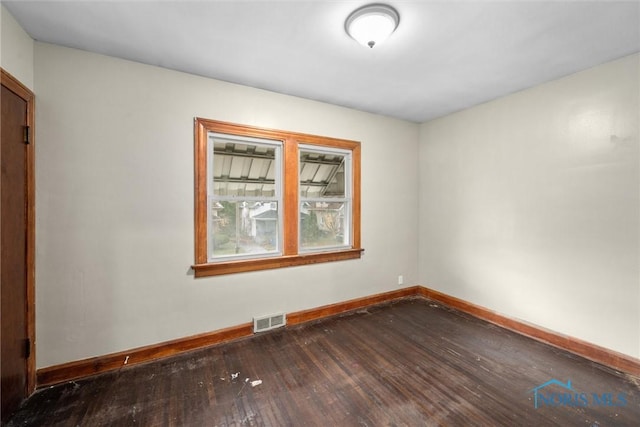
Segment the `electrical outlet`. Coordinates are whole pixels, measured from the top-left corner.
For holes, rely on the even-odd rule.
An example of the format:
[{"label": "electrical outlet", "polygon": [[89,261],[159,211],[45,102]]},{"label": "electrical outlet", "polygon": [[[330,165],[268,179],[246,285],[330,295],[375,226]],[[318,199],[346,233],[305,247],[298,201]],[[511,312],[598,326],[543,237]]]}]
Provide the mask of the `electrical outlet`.
[{"label": "electrical outlet", "polygon": [[404,282],[403,276],[401,275],[399,275],[398,278],[398,285],[402,285]]}]

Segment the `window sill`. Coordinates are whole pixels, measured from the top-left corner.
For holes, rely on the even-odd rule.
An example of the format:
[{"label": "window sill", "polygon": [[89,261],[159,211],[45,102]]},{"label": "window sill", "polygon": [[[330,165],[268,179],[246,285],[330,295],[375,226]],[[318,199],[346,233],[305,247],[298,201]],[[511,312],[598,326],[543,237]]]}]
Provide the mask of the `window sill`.
[{"label": "window sill", "polygon": [[327,252],[278,257],[247,260],[228,261],[216,263],[198,264],[192,266],[195,273],[195,277],[204,277],[254,271],[320,263],[340,261],[352,259],[359,259],[364,251],[362,248]]}]

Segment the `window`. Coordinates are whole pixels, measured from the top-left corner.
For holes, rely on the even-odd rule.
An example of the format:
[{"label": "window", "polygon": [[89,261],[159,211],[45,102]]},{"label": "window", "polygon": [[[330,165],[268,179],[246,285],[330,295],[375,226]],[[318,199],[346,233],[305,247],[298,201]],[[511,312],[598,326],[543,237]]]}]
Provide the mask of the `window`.
[{"label": "window", "polygon": [[207,152],[207,183],[208,260],[213,261],[229,259],[239,259],[282,254],[280,249],[281,235],[281,217],[282,193],[281,142],[244,137],[239,137],[209,132]]},{"label": "window", "polygon": [[351,189],[350,180],[345,178],[351,175],[351,152],[344,150],[299,145],[300,161],[300,173],[299,186],[300,190],[299,231],[300,236],[299,245],[300,251],[304,252],[348,247],[350,242],[351,204]]},{"label": "window", "polygon": [[195,118],[195,248],[196,262],[193,267],[197,277],[360,258],[362,251],[360,244],[360,142],[253,127]]}]

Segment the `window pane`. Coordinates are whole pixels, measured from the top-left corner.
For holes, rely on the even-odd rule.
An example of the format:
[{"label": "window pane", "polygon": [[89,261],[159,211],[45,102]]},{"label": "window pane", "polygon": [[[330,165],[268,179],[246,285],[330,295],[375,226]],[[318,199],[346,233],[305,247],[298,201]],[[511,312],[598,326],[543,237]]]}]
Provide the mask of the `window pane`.
[{"label": "window pane", "polygon": [[213,145],[213,194],[217,196],[264,197],[273,197],[276,193],[276,152],[280,147],[258,144],[244,143],[216,138]]},{"label": "window pane", "polygon": [[278,203],[271,201],[254,201],[240,200],[238,201],[214,201],[211,206],[211,235],[214,257],[248,254],[261,254],[278,252]]},{"label": "window pane", "polygon": [[348,204],[343,202],[328,202],[316,201],[312,202],[307,201],[300,203],[300,241],[301,249],[312,249],[341,246],[347,245],[349,240],[347,227],[348,221],[344,211],[348,208]]},{"label": "window pane", "polygon": [[345,155],[338,153],[317,152],[309,150],[300,150],[300,190],[302,198],[328,198],[345,197]]},{"label": "window pane", "polygon": [[208,193],[210,198],[209,247],[209,259],[243,257],[265,254],[280,254],[279,242],[280,234],[278,206],[280,201],[281,172],[280,168],[281,146],[280,142],[248,137],[209,133],[209,148],[210,164]]}]

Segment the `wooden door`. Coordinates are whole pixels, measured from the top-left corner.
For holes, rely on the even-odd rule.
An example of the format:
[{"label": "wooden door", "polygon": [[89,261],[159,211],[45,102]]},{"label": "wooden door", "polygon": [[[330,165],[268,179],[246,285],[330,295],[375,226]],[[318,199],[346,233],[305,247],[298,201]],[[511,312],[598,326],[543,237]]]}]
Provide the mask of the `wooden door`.
[{"label": "wooden door", "polygon": [[1,246],[0,259],[1,281],[0,308],[1,328],[0,332],[1,348],[0,370],[1,374],[1,421],[5,421],[28,395],[32,388],[30,355],[32,347],[30,319],[30,302],[31,258],[28,252],[32,251],[30,240],[31,226],[32,192],[30,176],[32,172],[31,152],[28,142],[30,107],[31,98],[24,99],[21,86],[17,86],[19,94],[5,86],[6,80],[3,72],[1,92],[1,149],[0,153],[1,171],[0,197],[1,201],[1,221],[0,234]]}]

